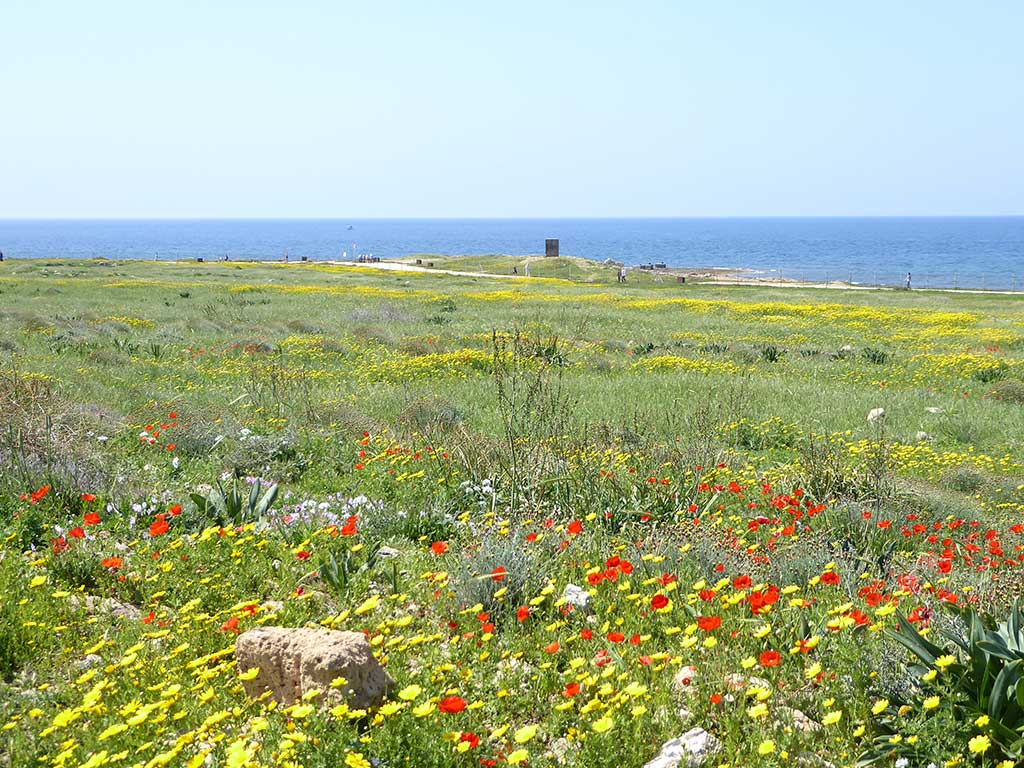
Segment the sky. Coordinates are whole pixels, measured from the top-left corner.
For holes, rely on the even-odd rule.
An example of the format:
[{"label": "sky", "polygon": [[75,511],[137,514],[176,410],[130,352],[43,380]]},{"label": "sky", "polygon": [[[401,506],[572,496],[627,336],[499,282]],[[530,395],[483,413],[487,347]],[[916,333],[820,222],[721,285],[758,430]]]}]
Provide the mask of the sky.
[{"label": "sky", "polygon": [[177,0],[167,3],[60,0],[0,0],[0,218],[127,217],[519,217],[958,215],[1024,214],[1024,8],[1020,0],[867,2],[558,2],[288,0]]}]

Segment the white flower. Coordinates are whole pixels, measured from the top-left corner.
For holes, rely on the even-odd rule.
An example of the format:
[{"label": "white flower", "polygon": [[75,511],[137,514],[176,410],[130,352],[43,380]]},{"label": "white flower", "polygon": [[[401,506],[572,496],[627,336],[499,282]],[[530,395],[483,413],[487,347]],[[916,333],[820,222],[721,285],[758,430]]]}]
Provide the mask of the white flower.
[{"label": "white flower", "polygon": [[885,417],[885,408],[874,408],[868,412],[867,416],[867,420],[870,424],[878,421]]}]

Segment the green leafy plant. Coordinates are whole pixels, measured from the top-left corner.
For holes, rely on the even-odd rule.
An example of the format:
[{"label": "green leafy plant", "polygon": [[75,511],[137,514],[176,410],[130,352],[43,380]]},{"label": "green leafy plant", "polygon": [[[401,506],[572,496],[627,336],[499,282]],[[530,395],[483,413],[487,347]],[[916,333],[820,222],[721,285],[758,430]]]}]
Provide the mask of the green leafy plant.
[{"label": "green leafy plant", "polygon": [[[339,556],[332,552],[323,558],[317,573],[322,580],[335,591],[344,593],[348,589],[352,578],[355,574],[372,570],[378,561],[381,547],[380,542],[372,542],[359,549],[359,553],[366,555],[364,560],[358,557],[357,553],[347,548],[342,551]],[[396,592],[398,585],[397,564],[393,564],[392,585]]]},{"label": "green leafy plant", "polygon": [[867,347],[862,350],[862,357],[869,362],[876,365],[882,365],[888,363],[892,358],[891,353],[885,350],[873,347]]},{"label": "green leafy plant", "polygon": [[233,482],[230,491],[226,491],[218,480],[217,487],[204,496],[200,494],[191,494],[192,499],[200,513],[210,518],[220,525],[231,524],[237,526],[262,520],[276,499],[278,492],[278,484],[271,484],[261,496],[262,485],[258,479],[253,483],[247,496],[236,478]]},{"label": "green leafy plant", "polygon": [[[900,617],[898,631],[889,633],[890,637],[908,649],[918,660],[907,667],[915,678],[912,701],[905,702],[917,710],[929,709],[921,704],[927,697],[939,694],[940,705],[953,722],[961,726],[973,722],[1006,758],[1015,760],[1024,755],[1024,644],[1024,613],[1019,599],[1014,602],[1007,618],[997,625],[988,624],[973,608],[958,611],[966,626],[966,634],[947,629],[940,631],[943,640],[953,644],[954,648],[944,647],[932,642],[905,618]],[[912,748],[904,741],[893,742],[892,736],[898,732],[896,716],[888,709],[877,721],[881,733],[860,760],[860,765],[872,765],[897,755],[910,756]]]}]

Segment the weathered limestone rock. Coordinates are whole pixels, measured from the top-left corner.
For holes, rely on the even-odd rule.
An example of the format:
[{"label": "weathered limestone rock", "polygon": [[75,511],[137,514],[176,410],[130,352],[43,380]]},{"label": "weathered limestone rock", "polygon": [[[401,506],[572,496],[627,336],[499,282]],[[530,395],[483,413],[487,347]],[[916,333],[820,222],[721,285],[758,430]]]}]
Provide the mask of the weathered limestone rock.
[{"label": "weathered limestone rock", "polygon": [[81,598],[73,594],[69,600],[69,605],[74,609],[84,609],[87,613],[94,614],[100,612],[108,613],[114,617],[135,620],[140,619],[142,614],[140,608],[129,603],[122,602],[112,597],[102,597],[91,595],[85,595]]},{"label": "weathered limestone rock", "polygon": [[756,676],[747,676],[737,673],[730,673],[724,679],[726,684],[736,691],[747,689],[752,687],[770,690],[773,689],[771,683],[764,679]]},{"label": "weathered limestone rock", "polygon": [[561,598],[565,603],[584,610],[588,609],[591,597],[590,594],[580,587],[576,585],[569,583],[564,588]]},{"label": "weathered limestone rock", "polygon": [[[241,634],[236,640],[235,654],[239,670],[260,669],[258,676],[244,683],[247,693],[255,697],[267,690],[281,703],[292,704],[309,691],[315,689],[325,693],[324,700],[335,703],[343,698],[352,708],[365,709],[378,706],[395,683],[377,661],[366,638],[362,633],[303,628],[259,627]],[[331,682],[340,677],[348,681],[340,688],[331,688]]]},{"label": "weathered limestone rock", "polygon": [[696,691],[697,670],[694,666],[688,665],[679,669],[673,676],[672,686],[675,690],[688,695],[695,693]]},{"label": "weathered limestone rock", "polygon": [[778,708],[775,713],[775,721],[786,730],[790,731],[794,730],[803,734],[813,734],[821,731],[823,726],[798,709],[783,706]]},{"label": "weathered limestone rock", "polygon": [[715,737],[700,727],[689,730],[680,737],[666,742],[657,756],[645,764],[644,768],[701,768],[715,755],[721,750],[721,742]]}]

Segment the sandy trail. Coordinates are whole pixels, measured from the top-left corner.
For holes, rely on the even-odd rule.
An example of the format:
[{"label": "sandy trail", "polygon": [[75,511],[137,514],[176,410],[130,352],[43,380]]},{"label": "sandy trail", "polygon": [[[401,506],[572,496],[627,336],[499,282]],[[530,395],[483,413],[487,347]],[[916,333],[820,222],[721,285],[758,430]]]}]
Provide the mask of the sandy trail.
[{"label": "sandy trail", "polygon": [[[766,279],[762,280],[754,279],[719,277],[715,279],[694,279],[693,285],[740,286],[791,289],[812,289],[858,291],[895,291],[904,289],[898,287],[857,285],[841,282],[824,283]],[[411,272],[515,280],[528,280],[533,278],[523,275],[503,274],[463,271],[439,268],[429,268],[401,262],[385,261],[366,263],[343,261],[319,262],[337,266],[403,272]],[[996,295],[1021,296],[1021,291],[971,289],[961,288],[929,288],[913,290],[920,292],[933,292]],[[674,277],[675,273],[669,273],[664,277]]]},{"label": "sandy trail", "polygon": [[431,268],[398,262],[390,261],[370,262],[366,263],[342,261],[319,262],[326,263],[336,266],[355,268],[375,269],[389,271],[411,272],[474,277],[482,277],[502,279],[529,279],[526,275],[498,274],[462,271],[438,268]]}]

